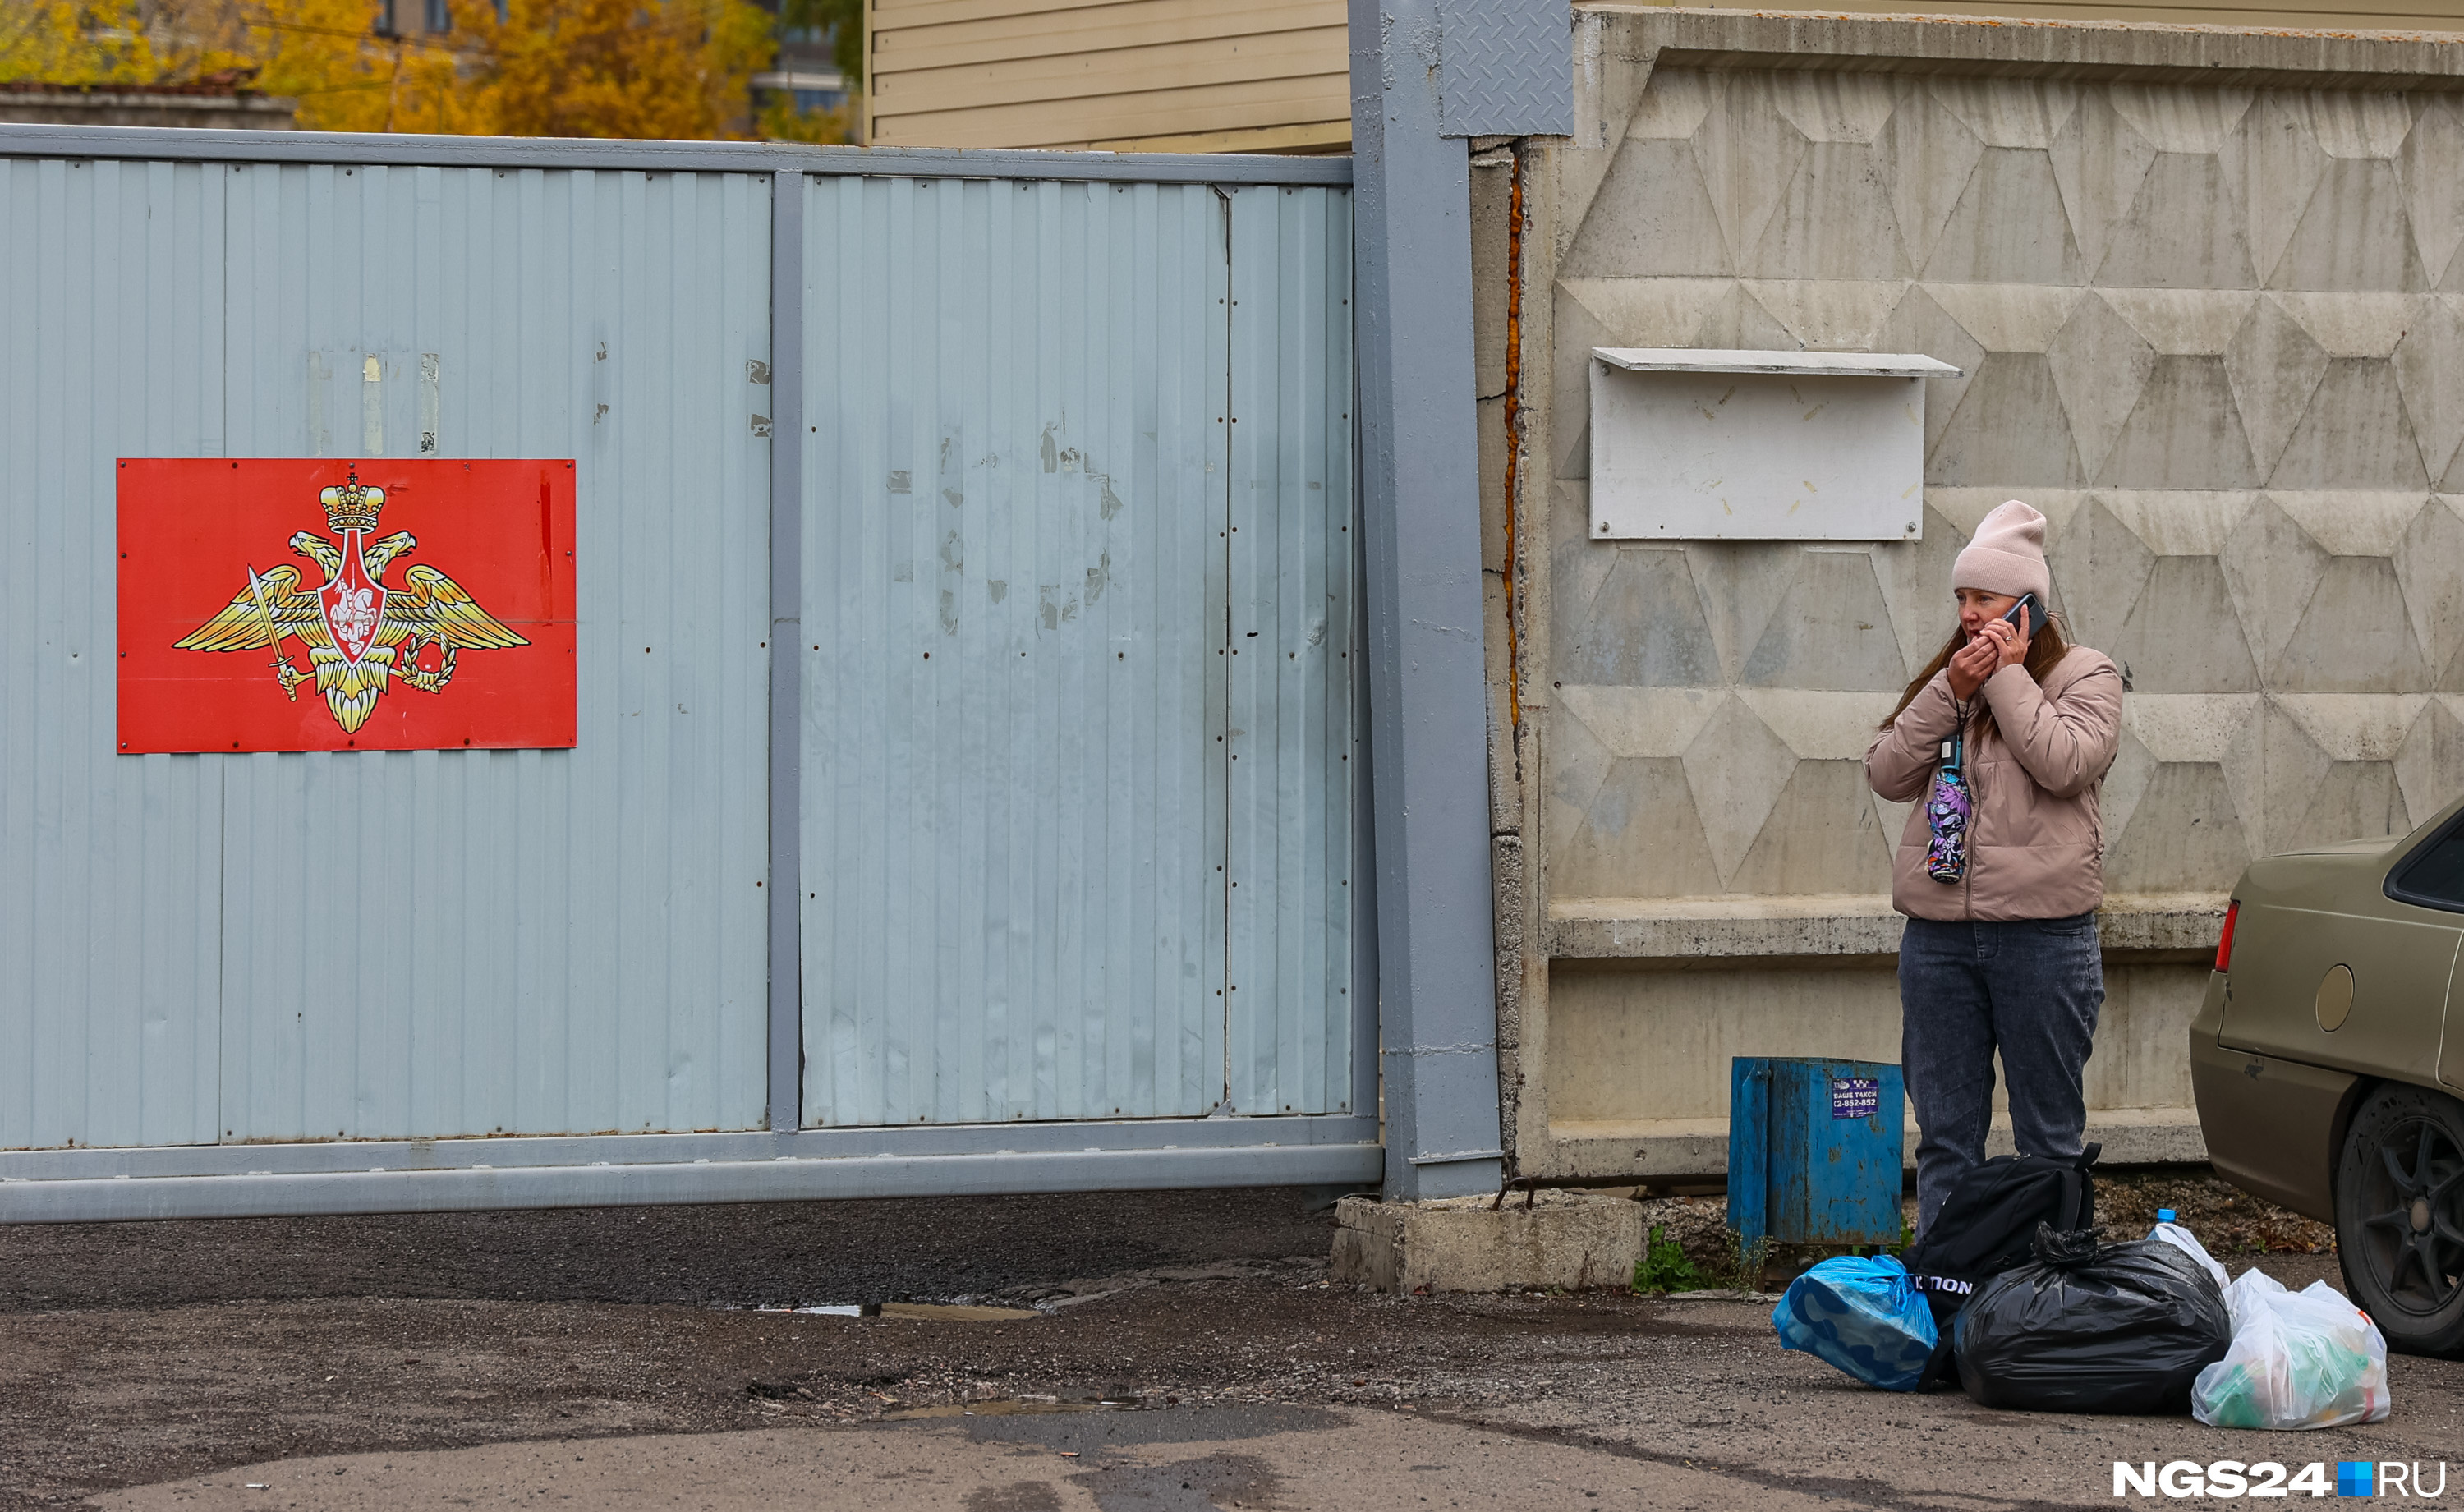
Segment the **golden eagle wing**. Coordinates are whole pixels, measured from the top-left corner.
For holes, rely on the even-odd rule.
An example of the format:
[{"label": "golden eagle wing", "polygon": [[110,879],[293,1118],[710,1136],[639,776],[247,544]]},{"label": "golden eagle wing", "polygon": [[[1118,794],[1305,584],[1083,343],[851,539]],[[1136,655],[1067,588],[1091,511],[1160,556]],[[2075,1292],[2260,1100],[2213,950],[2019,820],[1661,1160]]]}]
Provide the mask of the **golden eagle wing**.
[{"label": "golden eagle wing", "polygon": [[278,636],[297,636],[314,642],[326,636],[321,609],[314,594],[298,591],[299,572],[296,566],[281,563],[258,575],[265,603],[261,612],[256,593],[245,585],[227,607],[187,637],[174,644],[177,648],[204,651],[234,651],[267,646],[266,617],[270,613]]},{"label": "golden eagle wing", "polygon": [[513,647],[530,644],[481,607],[459,583],[433,566],[422,564],[407,569],[406,587],[388,593],[377,639],[381,645],[395,646],[415,632],[421,640],[441,640],[455,646],[477,649]]}]

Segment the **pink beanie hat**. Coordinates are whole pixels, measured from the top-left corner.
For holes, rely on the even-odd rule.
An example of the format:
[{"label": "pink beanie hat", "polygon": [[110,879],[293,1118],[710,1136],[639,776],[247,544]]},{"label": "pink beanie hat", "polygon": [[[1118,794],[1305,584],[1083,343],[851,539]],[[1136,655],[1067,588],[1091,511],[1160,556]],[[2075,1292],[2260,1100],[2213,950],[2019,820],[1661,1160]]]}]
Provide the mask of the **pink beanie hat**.
[{"label": "pink beanie hat", "polygon": [[1953,566],[1953,587],[1979,589],[2013,597],[2032,592],[2043,605],[2050,599],[2050,577],[2043,551],[2045,517],[2022,501],[2010,500],[1996,507],[1982,521],[1969,545],[1958,554]]}]

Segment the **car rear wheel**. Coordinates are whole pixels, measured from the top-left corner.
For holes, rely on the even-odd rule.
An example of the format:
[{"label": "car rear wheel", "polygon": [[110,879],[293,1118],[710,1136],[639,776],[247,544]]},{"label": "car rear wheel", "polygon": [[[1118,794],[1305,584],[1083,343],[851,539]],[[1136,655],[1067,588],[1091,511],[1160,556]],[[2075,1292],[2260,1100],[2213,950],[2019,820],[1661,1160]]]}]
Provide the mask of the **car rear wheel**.
[{"label": "car rear wheel", "polygon": [[2464,1102],[2420,1087],[2388,1084],[2371,1093],[2355,1114],[2341,1151],[2335,1191],[2338,1246],[2349,1295],[2379,1326],[2390,1348],[2401,1352],[2449,1356],[2464,1354]]}]

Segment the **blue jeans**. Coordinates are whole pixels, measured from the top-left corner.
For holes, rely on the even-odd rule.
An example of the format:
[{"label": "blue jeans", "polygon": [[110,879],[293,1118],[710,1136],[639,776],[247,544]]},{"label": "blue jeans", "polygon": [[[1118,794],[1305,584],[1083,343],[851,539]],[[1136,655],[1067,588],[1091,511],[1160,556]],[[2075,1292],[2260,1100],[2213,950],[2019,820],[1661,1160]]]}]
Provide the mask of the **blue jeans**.
[{"label": "blue jeans", "polygon": [[1930,1223],[1962,1172],[1983,1160],[1991,1109],[1997,1047],[2009,1081],[2009,1106],[2016,1148],[2022,1152],[2070,1159],[2081,1152],[2085,1121],[2082,1077],[2104,992],[2098,932],[2093,912],[2059,919],[1987,922],[1908,920],[1898,958],[1903,1005],[1903,1066],[1921,1131],[1917,1153],[1920,1233]]}]

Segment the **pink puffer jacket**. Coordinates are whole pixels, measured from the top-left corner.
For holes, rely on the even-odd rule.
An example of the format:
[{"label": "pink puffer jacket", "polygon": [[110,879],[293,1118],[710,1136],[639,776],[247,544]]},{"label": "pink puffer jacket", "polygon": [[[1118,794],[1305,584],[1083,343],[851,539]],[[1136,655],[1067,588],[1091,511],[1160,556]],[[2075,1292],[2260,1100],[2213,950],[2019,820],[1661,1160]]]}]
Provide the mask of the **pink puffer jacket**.
[{"label": "pink puffer jacket", "polygon": [[[2096,909],[2102,900],[2100,785],[2116,754],[2123,686],[2117,667],[2101,652],[2076,646],[2049,673],[2042,688],[2020,667],[2004,667],[1985,682],[1979,695],[1994,715],[1995,733],[1981,735],[1971,723],[1963,758],[1973,800],[1968,868],[1958,884],[1937,883],[1924,866],[1930,836],[1923,800],[1962,711],[1952,695],[1947,671],[1934,677],[1867,751],[1864,769],[1873,791],[1888,800],[1917,802],[1893,858],[1893,906],[1909,916],[1936,920],[1999,921],[2068,917]],[[1965,712],[1971,721],[1979,712],[1972,701]]]}]

